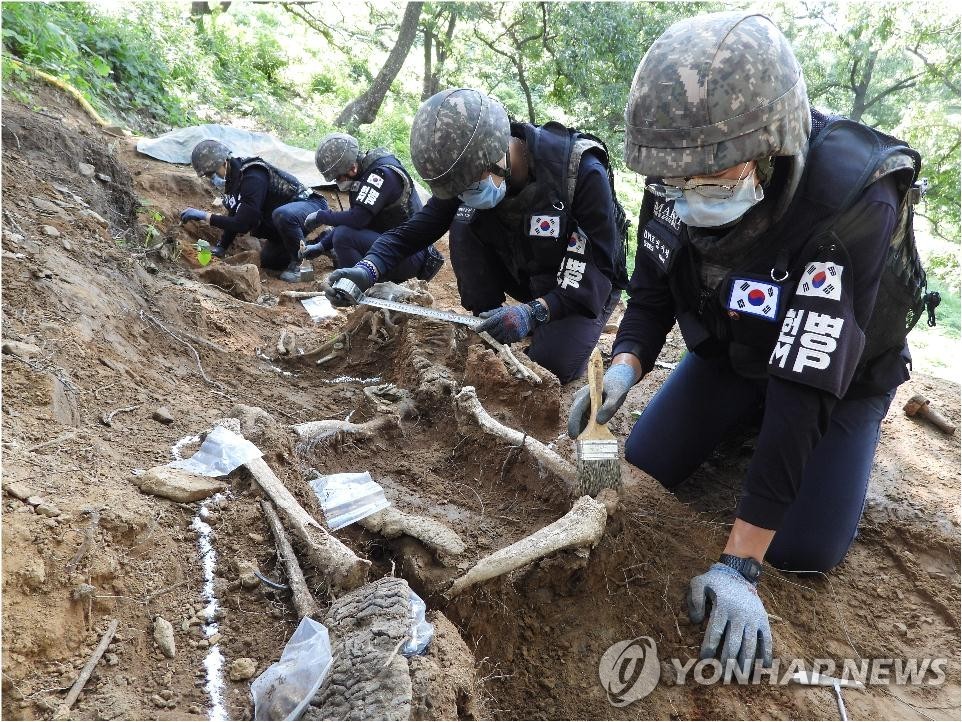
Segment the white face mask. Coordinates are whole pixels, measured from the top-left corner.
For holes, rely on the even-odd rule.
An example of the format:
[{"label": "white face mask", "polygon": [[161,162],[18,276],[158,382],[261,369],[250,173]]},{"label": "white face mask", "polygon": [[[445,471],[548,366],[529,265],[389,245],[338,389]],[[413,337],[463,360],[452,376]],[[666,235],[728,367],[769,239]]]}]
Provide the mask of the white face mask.
[{"label": "white face mask", "polygon": [[693,227],[708,228],[724,226],[737,221],[765,197],[762,187],[755,183],[754,171],[746,178],[738,182],[731,198],[725,199],[709,198],[699,194],[696,189],[685,190],[680,198],[674,201],[674,211],[685,224]]},{"label": "white face mask", "polygon": [[351,179],[348,179],[344,181],[337,181],[336,185],[340,191],[345,192],[349,192],[351,189],[355,181]]}]

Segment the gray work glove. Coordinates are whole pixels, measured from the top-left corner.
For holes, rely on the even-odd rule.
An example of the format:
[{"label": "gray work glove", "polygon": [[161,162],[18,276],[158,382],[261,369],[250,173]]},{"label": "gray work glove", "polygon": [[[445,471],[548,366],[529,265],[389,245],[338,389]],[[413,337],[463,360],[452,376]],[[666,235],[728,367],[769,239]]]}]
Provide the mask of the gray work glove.
[{"label": "gray work glove", "polygon": [[[600,424],[607,423],[614,415],[623,403],[628,392],[637,381],[635,370],[627,364],[613,364],[604,375],[602,403],[596,415],[596,422]],[[588,386],[586,384],[576,395],[573,400],[568,419],[568,433],[570,438],[575,439],[586,428],[591,406]]]},{"label": "gray work glove", "polygon": [[[335,283],[342,278],[347,278],[360,288],[362,292],[366,291],[375,283],[369,272],[365,268],[354,266],[354,267],[338,269],[332,272],[325,281],[326,285],[332,289]],[[326,290],[325,294],[328,299],[335,306],[345,307],[355,305],[353,298],[349,298],[332,290]]]},{"label": "gray work glove", "polygon": [[736,660],[741,669],[750,668],[756,658],[761,659],[766,667],[772,666],[772,637],[767,613],[754,585],[734,569],[720,563],[714,563],[707,572],[691,580],[687,598],[689,618],[695,624],[701,623],[705,619],[706,601],[710,603],[710,614],[700,653],[700,659],[710,659],[718,655],[723,666],[729,659]]}]

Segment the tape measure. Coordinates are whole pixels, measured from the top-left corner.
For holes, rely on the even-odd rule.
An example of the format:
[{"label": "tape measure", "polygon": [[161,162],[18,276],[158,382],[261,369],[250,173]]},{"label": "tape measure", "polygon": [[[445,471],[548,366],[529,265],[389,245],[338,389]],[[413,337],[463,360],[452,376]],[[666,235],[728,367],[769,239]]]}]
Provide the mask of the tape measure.
[{"label": "tape measure", "polygon": [[335,294],[346,301],[387,309],[431,319],[464,325],[474,330],[485,321],[473,316],[434,309],[426,307],[370,297],[365,295],[356,284],[346,278],[342,278],[335,283],[333,287]]}]

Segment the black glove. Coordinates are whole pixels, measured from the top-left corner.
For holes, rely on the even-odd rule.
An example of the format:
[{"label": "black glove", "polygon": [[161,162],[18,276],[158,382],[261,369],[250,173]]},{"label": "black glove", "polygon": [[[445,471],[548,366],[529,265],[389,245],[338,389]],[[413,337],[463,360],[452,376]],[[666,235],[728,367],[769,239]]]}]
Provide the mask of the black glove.
[{"label": "black glove", "polygon": [[[325,283],[332,289],[338,280],[347,279],[354,283],[362,292],[366,291],[375,283],[369,272],[363,267],[354,266],[349,268],[337,269],[328,276]],[[325,294],[329,301],[335,306],[343,307],[355,305],[355,300],[347,294],[336,292],[332,290],[325,290]]]},{"label": "black glove", "polygon": [[227,248],[219,243],[211,249],[211,254],[216,257],[220,258],[224,258],[226,256]]},{"label": "black glove", "polygon": [[504,306],[483,312],[478,316],[486,320],[475,329],[478,332],[486,331],[500,343],[509,344],[519,341],[529,335],[535,328],[537,322],[530,307],[525,304]]}]

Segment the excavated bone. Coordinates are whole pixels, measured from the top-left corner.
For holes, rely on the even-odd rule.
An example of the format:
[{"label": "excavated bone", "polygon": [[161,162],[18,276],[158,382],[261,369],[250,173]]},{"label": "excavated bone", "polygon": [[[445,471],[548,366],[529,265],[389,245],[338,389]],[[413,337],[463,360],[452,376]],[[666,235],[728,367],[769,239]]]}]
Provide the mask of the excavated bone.
[{"label": "excavated bone", "polygon": [[464,386],[455,397],[455,413],[459,428],[463,431],[473,425],[477,425],[486,433],[499,437],[514,446],[523,446],[526,452],[538,461],[543,469],[555,475],[567,485],[571,491],[577,488],[577,471],[575,467],[538,440],[500,423],[488,414],[481,404],[473,386]]},{"label": "excavated bone", "polygon": [[358,557],[345,545],[325,530],[298,502],[262,458],[256,458],[245,465],[265,493],[273,502],[293,536],[299,543],[305,558],[321,578],[329,581],[334,590],[348,591],[364,584],[371,562]]},{"label": "excavated bone", "polygon": [[384,282],[376,284],[367,291],[366,295],[375,298],[430,307],[434,302],[434,298],[426,289],[426,283],[413,279],[402,284],[398,284],[391,282]]},{"label": "excavated bone", "polygon": [[365,529],[389,539],[393,539],[403,535],[414,537],[433,550],[451,556],[457,556],[465,551],[465,544],[453,530],[432,518],[405,513],[393,506],[391,506],[366,517],[358,522]]},{"label": "excavated bone", "polygon": [[481,331],[478,336],[493,348],[505,364],[511,374],[520,379],[526,380],[536,385],[540,385],[542,381],[541,377],[531,369],[524,364],[514,355],[509,346],[496,341],[489,333]]},{"label": "excavated bone", "polygon": [[373,438],[388,429],[398,427],[398,418],[390,416],[380,416],[361,424],[340,420],[332,419],[301,423],[291,426],[299,438],[309,446],[322,442],[338,434],[348,435],[361,439]]},{"label": "excavated bone", "polygon": [[569,512],[560,519],[511,545],[500,550],[482,559],[463,576],[455,580],[445,596],[453,598],[472,585],[512,572],[549,555],[565,549],[582,549],[595,547],[604,533],[607,517],[606,505],[586,495],[580,498]]}]

